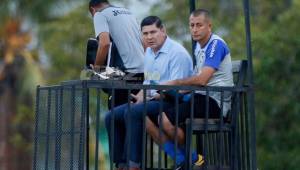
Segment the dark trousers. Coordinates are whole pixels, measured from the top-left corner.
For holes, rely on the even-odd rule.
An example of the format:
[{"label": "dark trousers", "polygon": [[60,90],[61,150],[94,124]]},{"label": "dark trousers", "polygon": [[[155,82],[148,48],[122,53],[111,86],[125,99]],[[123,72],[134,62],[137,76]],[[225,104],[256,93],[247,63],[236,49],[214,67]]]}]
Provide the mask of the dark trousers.
[{"label": "dark trousers", "polygon": [[[124,104],[114,108],[114,109],[107,113],[105,117],[105,123],[109,138],[110,148],[110,156],[113,152],[113,162],[118,164],[122,163],[126,163],[127,157],[127,153],[126,151],[128,146],[129,152],[129,160],[137,163],[141,163],[142,154],[142,150],[143,146],[142,143],[144,128],[144,108],[147,115],[156,125],[157,123],[157,119],[160,112],[160,107],[162,107],[163,111],[169,109],[174,105],[172,103],[162,102],[155,100],[151,101],[147,101],[146,108],[144,103],[135,104],[131,104],[128,107],[128,104]],[[112,127],[114,129],[112,132]]]},{"label": "dark trousers", "polygon": [[[114,103],[114,107],[116,107],[123,104],[128,103],[128,90],[124,89],[116,89],[115,92]],[[127,73],[124,79],[126,79],[123,81],[126,81],[128,83],[138,84],[142,84],[144,79],[144,74],[142,73],[134,73],[136,74],[131,73]],[[111,90],[108,90],[108,94],[109,96],[108,101],[108,105],[109,111],[112,107],[112,94]],[[131,90],[131,93],[136,94],[139,92],[139,89],[135,89]],[[131,76],[127,76],[131,74],[134,74]],[[128,77],[127,79],[125,78]]]},{"label": "dark trousers", "polygon": [[[208,118],[220,118],[221,110],[217,103],[213,98],[209,97],[208,98],[208,106],[209,108],[206,107],[206,95],[200,94],[195,94],[194,103],[194,118],[205,118],[206,114],[206,110],[208,109]],[[178,126],[184,129],[186,128],[185,123],[185,119],[190,118],[191,112],[191,100],[190,100],[186,102],[182,102],[178,107]],[[175,125],[176,121],[176,109],[174,108],[170,108],[166,113],[166,115],[172,124]]]}]

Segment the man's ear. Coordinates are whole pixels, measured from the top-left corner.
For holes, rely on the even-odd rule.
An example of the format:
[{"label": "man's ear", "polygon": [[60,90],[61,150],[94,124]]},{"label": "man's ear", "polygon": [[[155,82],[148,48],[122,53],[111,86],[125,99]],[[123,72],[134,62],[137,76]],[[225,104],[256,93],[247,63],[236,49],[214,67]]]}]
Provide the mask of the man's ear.
[{"label": "man's ear", "polygon": [[207,23],[210,29],[212,28],[212,22],[209,20],[207,20]]},{"label": "man's ear", "polygon": [[166,33],[166,29],[167,28],[163,27],[162,26],[161,31],[166,34],[167,32]]},{"label": "man's ear", "polygon": [[210,21],[208,24],[210,31],[212,31],[212,23]]}]

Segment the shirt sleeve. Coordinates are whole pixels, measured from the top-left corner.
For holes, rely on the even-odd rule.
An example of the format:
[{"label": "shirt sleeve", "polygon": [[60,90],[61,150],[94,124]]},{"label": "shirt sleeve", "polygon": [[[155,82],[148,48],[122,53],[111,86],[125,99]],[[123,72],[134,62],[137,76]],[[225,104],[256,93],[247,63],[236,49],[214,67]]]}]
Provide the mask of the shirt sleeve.
[{"label": "shirt sleeve", "polygon": [[105,32],[109,32],[109,29],[108,22],[105,16],[99,12],[96,12],[94,16],[94,22],[95,36],[97,37],[100,33]]},{"label": "shirt sleeve", "polygon": [[170,74],[170,78],[173,80],[185,78],[191,76],[193,72],[193,66],[192,59],[187,53],[181,52],[177,52],[174,57],[171,58],[170,66],[169,68]]},{"label": "shirt sleeve", "polygon": [[207,50],[206,51],[206,57],[205,61],[204,66],[208,66],[213,68],[217,70],[219,69],[221,63],[227,54],[229,54],[229,50],[225,43],[219,40],[213,40],[211,44],[209,45]]}]

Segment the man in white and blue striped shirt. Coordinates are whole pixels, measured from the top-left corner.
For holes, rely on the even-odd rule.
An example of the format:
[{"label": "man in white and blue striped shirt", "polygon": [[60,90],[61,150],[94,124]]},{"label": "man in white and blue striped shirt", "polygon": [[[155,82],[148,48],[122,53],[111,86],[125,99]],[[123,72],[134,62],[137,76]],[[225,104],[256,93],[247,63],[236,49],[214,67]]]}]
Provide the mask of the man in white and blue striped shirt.
[{"label": "man in white and blue striped shirt", "polygon": [[[187,85],[210,86],[233,86],[232,66],[230,52],[228,47],[224,40],[218,36],[212,33],[212,24],[210,15],[208,11],[203,9],[198,9],[192,13],[189,19],[189,26],[192,37],[197,43],[194,53],[196,57],[195,75],[188,78],[179,79],[165,83],[168,85]],[[194,102],[194,118],[205,118],[206,109],[208,109],[209,117],[210,118],[220,118],[220,116],[225,116],[230,108],[231,92],[224,92],[223,101],[221,101],[221,92],[210,91],[209,94],[208,108],[206,104],[206,91],[196,91]],[[190,118],[191,108],[190,100],[179,105],[178,120],[179,120],[178,137],[178,141],[181,146],[184,144],[185,139],[184,135],[185,123],[186,118]],[[173,108],[163,113],[163,131],[170,136],[174,136],[175,130],[176,110]],[[174,148],[174,142],[170,139],[163,142],[165,148]],[[203,160],[194,163],[199,165],[203,164]],[[184,150],[180,147],[178,151],[182,150],[182,154],[184,154]]]}]

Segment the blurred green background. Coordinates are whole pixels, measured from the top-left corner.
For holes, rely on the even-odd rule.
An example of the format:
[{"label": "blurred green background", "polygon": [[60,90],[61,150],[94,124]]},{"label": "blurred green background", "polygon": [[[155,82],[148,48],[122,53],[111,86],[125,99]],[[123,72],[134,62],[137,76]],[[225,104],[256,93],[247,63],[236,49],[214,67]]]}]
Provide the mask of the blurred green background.
[{"label": "blurred green background", "polygon": [[[32,160],[35,90],[37,85],[53,85],[65,80],[78,79],[85,62],[86,44],[87,39],[94,36],[92,20],[88,10],[88,1],[78,0],[0,0],[0,170],[31,169]],[[256,103],[255,103],[257,130],[257,148],[258,168],[269,170],[281,169],[297,170],[300,166],[300,124],[300,91],[296,90],[300,87],[300,0],[250,0],[251,6],[251,23]],[[189,13],[188,0],[127,0],[121,1],[113,0],[111,4],[129,7],[139,20],[148,15],[157,15],[161,17],[166,25],[168,33],[171,37],[183,43],[187,48],[191,49],[188,27],[188,17]],[[222,36],[228,42],[233,59],[242,59],[246,58],[244,22],[243,13],[243,5],[241,0],[216,0],[212,1],[198,0],[197,7],[206,8],[212,12],[213,18],[214,32]],[[105,134],[101,139],[103,143],[102,147],[107,147]]]}]

